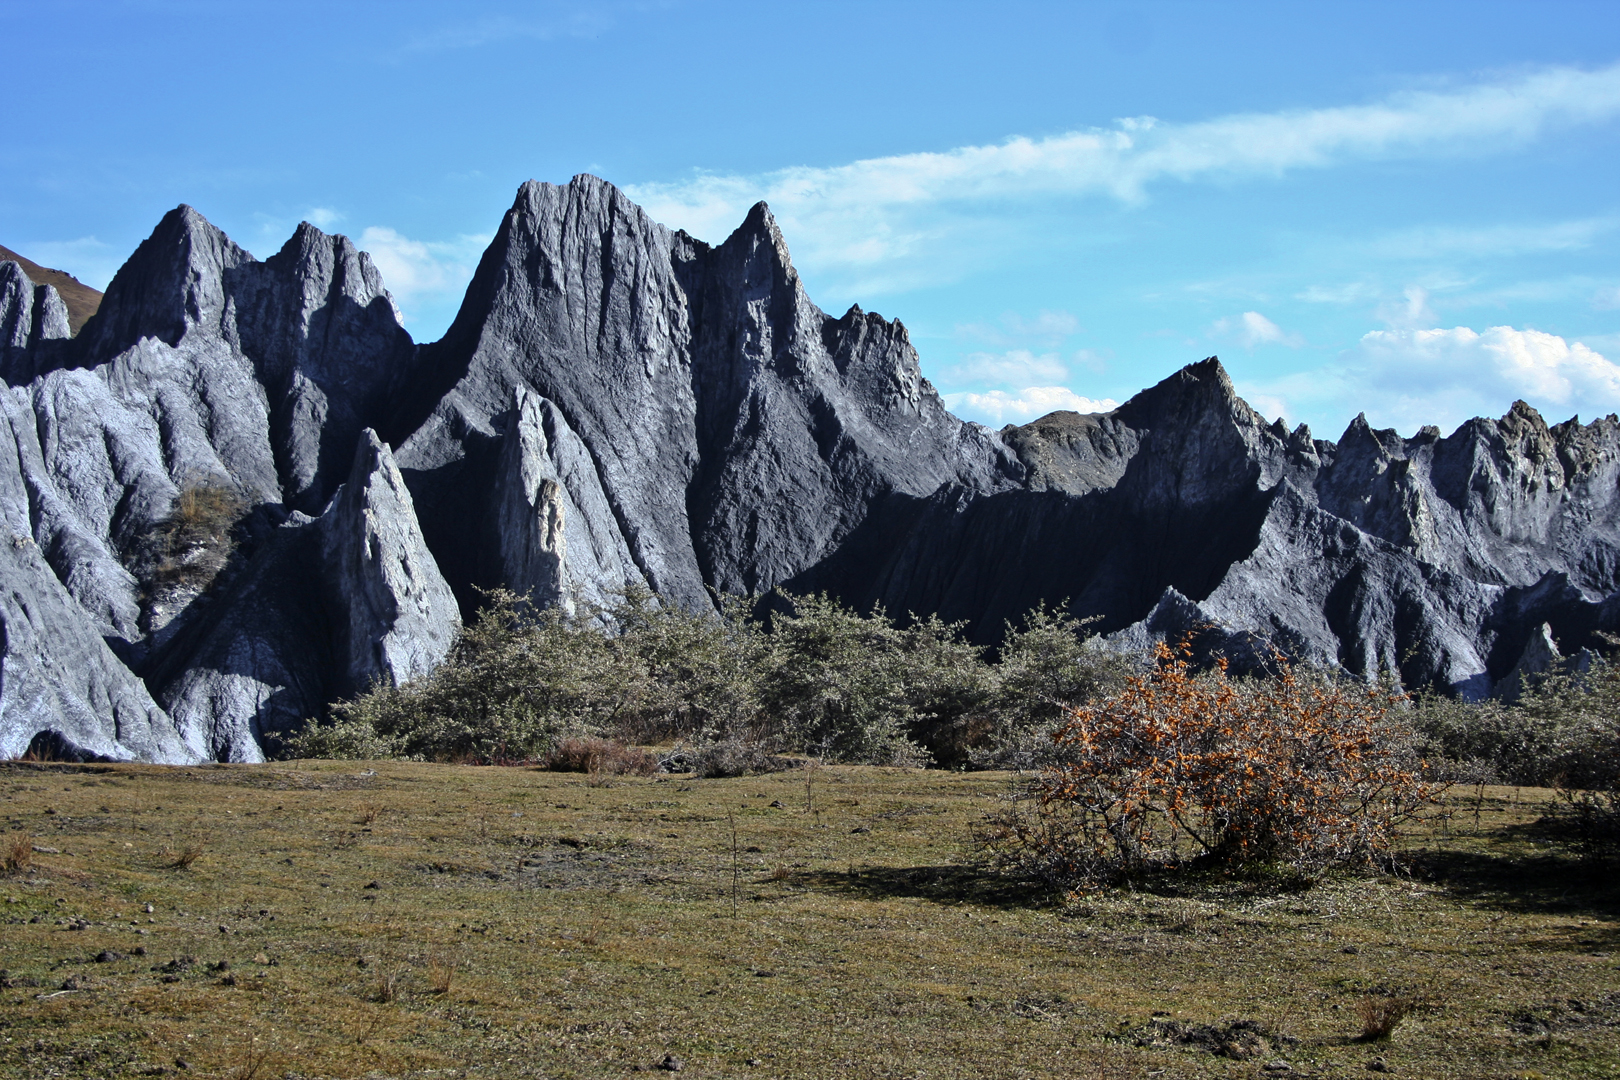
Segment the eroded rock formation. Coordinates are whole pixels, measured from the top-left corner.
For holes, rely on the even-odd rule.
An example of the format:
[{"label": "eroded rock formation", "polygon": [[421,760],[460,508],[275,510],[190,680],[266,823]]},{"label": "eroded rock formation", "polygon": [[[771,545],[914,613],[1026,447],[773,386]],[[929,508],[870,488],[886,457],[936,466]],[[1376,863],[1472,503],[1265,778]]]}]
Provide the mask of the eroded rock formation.
[{"label": "eroded rock formation", "polygon": [[[260,263],[186,206],[172,212],[134,253],[76,337],[55,289],[0,261],[0,489],[9,537],[0,538],[0,753],[17,754],[41,738],[66,753],[162,761],[253,760],[339,695],[427,671],[442,658],[482,587],[506,585],[544,604],[602,603],[628,584],[645,585],[690,608],[780,585],[963,620],[984,643],[1035,603],[1066,600],[1124,645],[1210,621],[1237,647],[1269,641],[1298,656],[1480,695],[1510,676],[1544,625],[1567,653],[1620,621],[1620,422],[1548,424],[1522,403],[1501,418],[1404,439],[1356,421],[1336,444],[1268,423],[1238,398],[1216,360],[1194,364],[1105,415],[1058,413],[999,434],[951,416],[922,375],[904,326],[856,308],[834,319],[810,302],[763,203],[718,247],[662,227],[605,181],[580,176],[568,185],[524,184],[478,268],[458,317],[440,342],[412,343],[370,259],[347,240],[303,224],[280,252]],[[184,588],[156,589],[137,553],[196,490],[226,492],[241,512],[216,547],[232,553],[222,572]]]}]

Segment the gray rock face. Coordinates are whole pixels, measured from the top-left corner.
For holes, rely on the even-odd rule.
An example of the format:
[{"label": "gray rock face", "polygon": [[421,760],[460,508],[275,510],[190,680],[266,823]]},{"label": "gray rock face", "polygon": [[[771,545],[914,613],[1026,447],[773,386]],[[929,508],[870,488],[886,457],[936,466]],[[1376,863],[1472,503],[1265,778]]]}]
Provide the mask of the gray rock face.
[{"label": "gray rock face", "polygon": [[[1476,696],[1503,686],[1547,633],[1572,654],[1620,624],[1620,420],[1549,425],[1521,402],[1504,417],[1405,439],[1356,421],[1336,444],[1268,423],[1238,398],[1216,360],[1192,365],[1106,415],[1059,413],[998,433],[952,418],[921,374],[904,326],[854,308],[834,319],[811,304],[763,203],[718,247],[663,228],[606,182],[581,176],[566,186],[525,184],[482,260],[452,329],[432,345],[412,344],[370,259],[348,241],[303,224],[278,254],[260,263],[186,206],[171,212],[128,261],[76,338],[54,291],[0,265],[0,490],[11,546],[0,536],[0,752],[14,753],[47,734],[70,753],[167,761],[252,760],[339,695],[421,674],[441,660],[482,587],[505,585],[544,605],[601,605],[632,584],[699,611],[718,594],[825,588],[853,602],[961,618],[987,644],[1035,603],[1068,600],[1123,645],[1209,623],[1227,651],[1262,662],[1270,646],[1369,676],[1386,670]],[[212,580],[163,594],[138,556],[197,490],[227,491],[243,510],[212,543],[235,553]]]},{"label": "gray rock face", "polygon": [[[346,475],[362,430],[382,423],[400,380],[407,378],[416,354],[370,261],[346,240],[303,226],[278,256],[260,264],[188,207],[166,217],[115,278],[97,314],[73,340],[18,303],[30,293],[15,264],[0,265],[7,327],[35,318],[28,347],[6,351],[0,410],[9,428],[7,474],[24,512],[19,534],[33,541],[85,625],[117,659],[124,678],[147,693],[161,737],[87,752],[162,760],[257,759],[265,734],[295,727],[341,693],[381,672],[351,673],[346,642],[332,641],[333,614],[320,590],[327,550],[297,508],[319,510]],[[236,526],[237,556],[215,585],[159,616],[153,592],[127,565],[141,541],[168,518],[183,490],[201,485],[232,491],[249,513]],[[392,664],[432,656],[454,629],[437,625],[419,645],[415,628],[382,649]],[[65,670],[66,696],[79,700],[91,692]],[[89,746],[58,726],[52,729],[75,746]]]},{"label": "gray rock face", "polygon": [[63,586],[29,535],[18,511],[28,505],[15,486],[16,473],[0,465],[0,503],[6,518],[6,535],[0,538],[0,757],[20,757],[43,738],[51,751],[93,758],[187,762],[199,760],[177,736],[169,720],[143,684],[106,645],[90,619]]},{"label": "gray rock face", "polygon": [[263,761],[276,736],[298,729],[306,718],[320,714],[326,703],[337,696],[346,655],[319,587],[323,562],[318,523],[296,513],[257,545],[251,558],[184,623],[158,661],[144,666],[145,677],[188,749],[200,759],[244,762]]},{"label": "gray rock face", "polygon": [[340,657],[346,660],[341,675],[349,693],[363,689],[376,680],[395,686],[428,672],[445,658],[460,624],[455,598],[422,538],[412,499],[388,447],[368,428],[361,435],[349,478],[321,520],[330,602],[339,616]]},{"label": "gray rock face", "polygon": [[67,308],[55,288],[48,284],[33,284],[16,261],[0,262],[0,373],[10,382],[14,375],[31,377],[35,358],[50,350],[50,344],[72,337]]},{"label": "gray rock face", "polygon": [[258,762],[277,737],[298,730],[306,719],[320,715],[331,700],[363,690],[377,680],[396,685],[429,671],[446,656],[460,622],[454,598],[423,541],[409,494],[386,446],[367,428],[362,434],[349,476],[320,519],[295,512],[259,545],[247,563],[168,654],[170,658],[148,676],[180,736],[198,758]]},{"label": "gray rock face", "polygon": [[344,474],[363,429],[387,414],[392,396],[411,375],[416,351],[369,256],[343,236],[329,236],[304,222],[278,254],[261,263],[240,264],[227,275],[236,332],[243,353],[251,359],[271,404],[272,441],[287,507],[314,513],[322,508]]},{"label": "gray rock face", "polygon": [[588,451],[554,404],[520,386],[516,390],[493,489],[496,499],[493,532],[502,584],[540,606],[560,605],[572,611],[581,603],[607,605],[615,593],[643,580],[616,523]]},{"label": "gray rock face", "polygon": [[1444,440],[1431,428],[1408,441],[1355,420],[1337,445],[1268,424],[1238,397],[1214,359],[1187,368],[1105,416],[1059,413],[1001,434],[1030,470],[1026,491],[986,499],[963,492],[896,508],[880,561],[838,564],[803,579],[811,587],[838,580],[863,599],[970,620],[979,639],[993,642],[1002,624],[1038,600],[1068,598],[1079,613],[1104,615],[1103,629],[1131,646],[1205,622],[1263,636],[1286,652],[1365,675],[1397,670],[1413,685],[1441,684],[1473,697],[1489,692],[1516,662],[1533,627],[1547,621],[1575,643],[1612,624],[1616,575],[1620,429],[1613,418],[1549,427],[1523,402],[1498,421],[1473,420]]},{"label": "gray rock face", "polygon": [[[498,423],[519,387],[544,397],[587,450],[613,520],[590,519],[595,534],[619,533],[644,584],[689,607],[709,605],[709,588],[732,592],[765,591],[829,555],[866,521],[869,506],[895,492],[922,497],[949,483],[990,491],[1014,488],[1024,469],[989,431],[952,418],[924,379],[903,327],[855,310],[832,320],[808,301],[770,212],[758,205],[732,237],[716,249],[658,225],[608,183],[581,176],[565,187],[526,183],[482,262],[447,338],[426,350],[423,363],[446,390],[398,455],[419,502],[442,506],[492,483]],[[469,531],[482,516],[471,507],[427,531],[435,551],[481,549]],[[497,578],[487,563],[459,569],[469,581]]]}]

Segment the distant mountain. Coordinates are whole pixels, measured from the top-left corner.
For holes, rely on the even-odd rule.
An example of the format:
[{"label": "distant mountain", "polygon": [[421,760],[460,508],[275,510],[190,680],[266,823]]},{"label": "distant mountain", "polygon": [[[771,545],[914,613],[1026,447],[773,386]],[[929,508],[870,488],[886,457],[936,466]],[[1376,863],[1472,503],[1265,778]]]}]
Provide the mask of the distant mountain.
[{"label": "distant mountain", "polygon": [[44,268],[0,244],[0,262],[9,261],[16,262],[35,285],[49,285],[54,288],[66,306],[70,328],[73,334],[77,334],[84,324],[99,308],[103,294],[62,271]]},{"label": "distant mountain", "polygon": [[504,584],[550,605],[599,600],[634,582],[698,610],[720,593],[826,589],[853,603],[960,619],[985,644],[1035,603],[1067,601],[1122,647],[1212,623],[1234,656],[1268,646],[1365,676],[1396,670],[1410,683],[1484,695],[1550,632],[1567,652],[1620,625],[1620,420],[1548,425],[1522,402],[1503,417],[1405,438],[1355,422],[1335,444],[1267,422],[1238,397],[1215,358],[1192,364],[1106,415],[1059,413],[999,433],[951,416],[921,372],[904,325],[855,308],[834,318],[812,304],[763,203],[718,247],[661,226],[608,182],[584,175],[563,186],[525,183],[480,262],[457,318],[441,341],[418,346],[400,326],[377,269],[351,242],[303,223],[279,253],[259,263],[188,206],[170,212],[118,273],[95,314],[74,337],[62,296],[17,262],[0,262],[0,541],[0,754],[15,755],[42,738],[64,753],[169,761],[260,759],[269,740],[375,679],[402,681],[437,664],[483,586]]}]

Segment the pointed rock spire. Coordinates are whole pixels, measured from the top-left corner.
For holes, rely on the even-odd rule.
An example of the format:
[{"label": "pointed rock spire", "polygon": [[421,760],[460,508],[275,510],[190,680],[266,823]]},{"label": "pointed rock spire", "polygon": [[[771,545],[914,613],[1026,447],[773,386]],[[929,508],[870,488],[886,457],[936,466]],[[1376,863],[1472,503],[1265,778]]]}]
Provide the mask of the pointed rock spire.
[{"label": "pointed rock spire", "polygon": [[327,572],[336,608],[347,615],[346,624],[338,627],[347,685],[359,691],[378,679],[396,686],[433,669],[447,654],[461,623],[455,599],[423,539],[411,496],[389,449],[371,429],[365,429],[358,444],[349,478],[322,519]]},{"label": "pointed rock spire", "polygon": [[82,362],[95,363],[111,358],[143,337],[153,337],[175,346],[194,326],[219,331],[227,304],[226,273],[255,259],[190,206],[183,204],[165,215],[151,235],[138,247],[110,283],[97,313],[87,325],[81,339]]}]

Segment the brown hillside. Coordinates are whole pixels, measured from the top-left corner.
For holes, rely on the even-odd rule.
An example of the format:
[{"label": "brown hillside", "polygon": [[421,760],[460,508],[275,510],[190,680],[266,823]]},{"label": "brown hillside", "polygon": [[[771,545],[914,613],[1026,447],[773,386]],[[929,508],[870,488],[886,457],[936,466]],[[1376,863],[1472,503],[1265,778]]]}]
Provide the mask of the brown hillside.
[{"label": "brown hillside", "polygon": [[87,320],[96,312],[102,299],[102,293],[85,285],[67,273],[43,267],[5,247],[0,245],[0,261],[16,261],[35,284],[49,284],[55,288],[67,307],[71,331],[76,335]]}]

